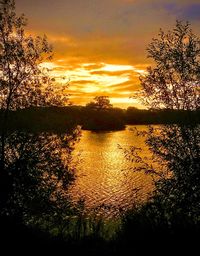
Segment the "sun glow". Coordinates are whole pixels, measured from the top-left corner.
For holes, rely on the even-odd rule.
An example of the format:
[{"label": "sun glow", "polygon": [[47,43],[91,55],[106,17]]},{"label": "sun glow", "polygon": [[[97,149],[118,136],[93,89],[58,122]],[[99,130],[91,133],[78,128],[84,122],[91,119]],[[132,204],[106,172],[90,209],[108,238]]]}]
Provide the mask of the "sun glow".
[{"label": "sun glow", "polygon": [[62,85],[69,84],[68,92],[72,95],[75,104],[78,103],[90,101],[94,96],[99,95],[105,95],[109,96],[113,104],[129,104],[133,103],[129,97],[134,89],[137,85],[139,83],[138,78],[139,74],[145,74],[145,70],[129,65],[123,65],[104,63],[103,62],[97,63],[82,63],[73,67],[69,65],[69,63],[61,58],[55,62],[44,62],[41,66],[49,70],[52,77],[54,77],[58,85],[60,84]]}]

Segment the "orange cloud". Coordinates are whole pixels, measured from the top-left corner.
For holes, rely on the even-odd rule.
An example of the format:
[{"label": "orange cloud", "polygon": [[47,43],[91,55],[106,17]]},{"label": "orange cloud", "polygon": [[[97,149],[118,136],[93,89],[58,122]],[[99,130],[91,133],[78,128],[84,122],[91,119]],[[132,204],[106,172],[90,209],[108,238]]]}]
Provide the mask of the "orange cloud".
[{"label": "orange cloud", "polygon": [[[73,66],[71,63],[70,69],[68,69],[69,65],[62,59],[52,63],[43,63],[43,66],[51,69],[51,74],[53,77],[57,77],[57,83],[64,84],[68,78],[69,83],[69,87],[65,91],[72,96],[70,96],[72,100],[75,104],[85,104],[89,101],[95,96],[102,95],[109,96],[114,105],[119,103],[125,106],[125,99],[127,99],[127,104],[131,104],[129,97],[132,92],[140,89],[138,77],[138,72],[145,72],[141,67],[135,67],[130,65],[114,64],[98,62],[96,63],[80,63]],[[65,77],[66,79],[59,80],[59,77]],[[118,103],[116,102],[118,98]]]},{"label": "orange cloud", "polygon": [[[61,0],[57,1],[53,0],[49,0],[37,1],[37,5],[33,0],[16,0],[17,9],[19,13],[25,13],[29,20],[28,31],[34,35],[41,35],[46,34],[49,40],[54,45],[54,57],[53,64],[49,65],[52,76],[56,77],[58,83],[64,84],[70,80],[70,85],[68,90],[71,94],[74,102],[84,104],[96,95],[109,95],[113,100],[114,104],[120,101],[120,96],[124,104],[126,98],[140,89],[139,75],[144,73],[147,66],[153,63],[147,57],[146,47],[158,33],[160,27],[166,30],[171,29],[177,18],[191,18],[194,29],[199,33],[199,28],[200,22],[195,3],[199,3],[199,0],[165,0],[161,1],[155,0],[150,1],[146,0],[104,0],[98,1],[84,0],[69,1]],[[60,79],[61,76],[67,79]]]}]

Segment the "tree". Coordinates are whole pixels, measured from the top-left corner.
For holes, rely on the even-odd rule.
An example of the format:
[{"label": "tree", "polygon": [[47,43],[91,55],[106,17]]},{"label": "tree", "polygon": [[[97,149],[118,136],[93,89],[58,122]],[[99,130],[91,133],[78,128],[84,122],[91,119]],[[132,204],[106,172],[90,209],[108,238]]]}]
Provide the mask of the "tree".
[{"label": "tree", "polygon": [[[28,212],[28,207],[33,210],[35,204],[30,201],[34,199],[38,206],[43,203],[50,205],[54,201],[49,198],[54,196],[62,188],[71,181],[73,174],[70,170],[71,158],[71,154],[74,144],[79,136],[79,130],[73,130],[70,134],[60,136],[52,135],[51,133],[33,134],[22,132],[8,132],[7,125],[10,110],[11,111],[32,106],[38,106],[61,105],[65,104],[67,99],[63,92],[63,88],[54,87],[54,79],[49,75],[48,70],[41,67],[44,61],[51,60],[52,54],[52,48],[49,44],[46,37],[37,37],[27,36],[25,29],[27,22],[24,15],[17,16],[15,10],[15,4],[14,0],[0,0],[0,104],[1,116],[3,120],[0,129],[0,201],[1,213],[3,213],[2,209],[9,208],[6,206],[16,204],[15,210],[25,207]],[[9,212],[15,211],[13,207]]]},{"label": "tree", "polygon": [[14,110],[31,106],[61,105],[66,103],[66,98],[62,92],[57,92],[53,84],[53,80],[49,75],[46,69],[42,68],[41,63],[46,60],[50,60],[52,56],[52,49],[47,40],[46,36],[33,38],[34,37],[26,35],[25,28],[27,21],[24,15],[17,17],[15,10],[15,4],[14,0],[1,0],[0,3],[0,107],[3,111],[3,120],[1,130],[1,135],[0,166],[2,171],[4,168],[4,149],[8,115],[10,110]]},{"label": "tree", "polygon": [[87,107],[99,110],[103,110],[112,108],[112,104],[110,104],[110,101],[108,96],[96,96],[94,99],[94,101],[87,104],[86,107]]},{"label": "tree", "polygon": [[[200,142],[199,137],[200,127],[198,123],[192,122],[189,124],[166,125],[159,127],[151,127],[144,133],[146,144],[152,153],[151,157],[144,159],[140,154],[141,150],[137,147],[131,147],[126,153],[127,158],[131,161],[140,164],[132,169],[142,171],[153,176],[155,181],[155,190],[149,204],[140,209],[141,216],[147,218],[154,228],[158,227],[172,229],[187,227],[191,225],[196,228],[200,226],[199,217],[200,188],[199,183]],[[182,110],[198,110],[200,106],[199,90],[200,80],[200,39],[192,33],[189,24],[177,21],[176,26],[172,31],[165,33],[161,30],[157,39],[154,39],[148,48],[149,57],[153,58],[155,64],[154,68],[148,68],[147,75],[141,77],[141,83],[144,100],[148,107],[153,108],[162,108]]]},{"label": "tree", "polygon": [[161,29],[158,38],[153,39],[148,48],[148,57],[153,58],[155,64],[155,68],[149,67],[147,71],[147,75],[140,77],[143,91],[143,97],[146,104],[152,108],[161,108],[191,110],[199,109],[200,105],[200,96],[199,92],[200,80],[200,38],[193,34],[193,33],[188,22],[184,23],[184,22],[177,21],[175,28],[173,30],[166,33]]},{"label": "tree", "polygon": [[22,108],[34,105],[38,106],[50,104],[53,104],[52,92],[53,88],[51,86],[52,80],[41,66],[42,62],[46,60],[50,60],[52,56],[52,47],[48,42],[46,36],[34,38],[26,35],[25,28],[27,21],[24,15],[18,17],[15,12],[15,4],[13,0],[1,0],[0,3],[0,74],[0,107],[6,109],[13,109]]},{"label": "tree", "polygon": [[[10,136],[6,138],[6,170],[9,174],[4,182],[3,191],[4,197],[1,196],[0,206],[5,205],[1,210],[1,214],[14,216],[29,225],[31,222],[32,226],[40,220],[47,223],[55,221],[54,218],[60,213],[57,217],[64,222],[64,220],[60,217],[69,215],[72,208],[68,193],[68,186],[75,180],[75,166],[72,162],[72,154],[76,140],[77,141],[79,131],[78,129],[69,134],[62,134],[40,133],[33,134],[19,131],[17,132],[13,132]],[[2,190],[2,185],[0,189]]]}]

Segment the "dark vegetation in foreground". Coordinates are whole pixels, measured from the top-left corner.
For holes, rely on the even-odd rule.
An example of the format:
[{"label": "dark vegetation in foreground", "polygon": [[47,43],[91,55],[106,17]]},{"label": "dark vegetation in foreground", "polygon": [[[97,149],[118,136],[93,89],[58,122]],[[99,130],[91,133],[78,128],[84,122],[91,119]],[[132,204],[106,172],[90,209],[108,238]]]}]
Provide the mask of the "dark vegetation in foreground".
[{"label": "dark vegetation in foreground", "polygon": [[39,229],[28,227],[19,222],[18,219],[5,218],[0,220],[2,238],[1,239],[2,251],[4,248],[9,255],[9,252],[15,253],[19,252],[25,254],[29,251],[36,253],[40,252],[47,253],[62,253],[65,255],[71,254],[76,255],[107,255],[111,256],[120,255],[135,255],[139,253],[154,253],[154,255],[160,255],[160,248],[166,252],[164,253],[179,252],[179,253],[184,252],[190,254],[194,254],[199,247],[199,242],[200,228],[196,226],[181,221],[178,215],[178,221],[180,223],[173,227],[173,231],[165,227],[161,224],[155,224],[154,219],[155,215],[146,215],[146,209],[139,213],[133,213],[127,214],[126,221],[118,234],[114,238],[109,240],[97,233],[79,238],[64,239],[61,235],[53,236],[46,232]]},{"label": "dark vegetation in foreground", "polygon": [[[132,107],[130,107],[126,110],[118,108],[101,109],[99,110],[82,106],[69,106],[65,107],[33,107],[9,112],[8,130],[23,130],[36,132],[47,131],[64,132],[68,129],[71,129],[77,125],[81,126],[83,130],[103,131],[106,130],[121,130],[125,128],[125,125],[138,125],[161,124],[185,124],[200,123],[200,110],[193,111],[179,110],[143,110]],[[0,111],[0,115],[2,115],[4,111]]]}]

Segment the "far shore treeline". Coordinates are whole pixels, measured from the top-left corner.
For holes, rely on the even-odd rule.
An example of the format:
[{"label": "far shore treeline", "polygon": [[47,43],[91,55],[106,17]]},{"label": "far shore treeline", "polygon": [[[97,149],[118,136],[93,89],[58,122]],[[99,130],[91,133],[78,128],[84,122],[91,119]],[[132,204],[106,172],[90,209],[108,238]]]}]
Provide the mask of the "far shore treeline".
[{"label": "far shore treeline", "polygon": [[[72,128],[77,125],[81,126],[83,130],[103,131],[108,130],[123,130],[126,125],[138,125],[161,124],[174,124],[183,123],[185,124],[200,123],[200,111],[170,110],[165,109],[161,110],[154,110],[138,109],[134,107],[130,107],[126,109],[117,108],[101,109],[96,109],[85,106],[80,106],[72,105],[74,106],[58,107],[33,107],[14,111],[10,111],[9,115],[8,130],[24,130],[34,132],[48,131],[59,132],[63,132]],[[4,110],[1,110],[0,117],[2,116]],[[0,128],[1,126],[1,120],[0,122]]]}]

